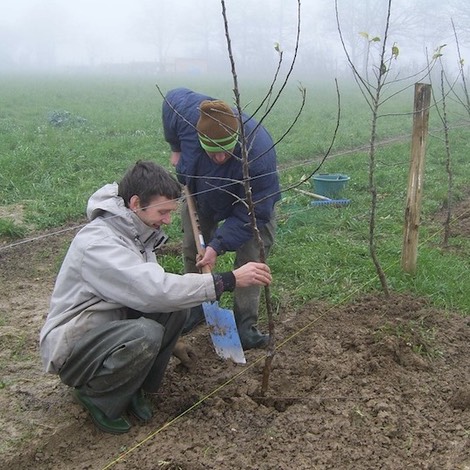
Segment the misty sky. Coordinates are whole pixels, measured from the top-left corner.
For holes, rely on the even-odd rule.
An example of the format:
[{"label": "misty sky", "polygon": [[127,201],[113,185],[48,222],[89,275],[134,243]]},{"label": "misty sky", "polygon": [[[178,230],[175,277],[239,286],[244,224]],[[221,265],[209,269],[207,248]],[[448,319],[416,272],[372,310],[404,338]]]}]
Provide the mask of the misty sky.
[{"label": "misty sky", "polygon": [[94,60],[100,61],[119,62],[133,60],[151,60],[152,54],[139,39],[132,37],[132,31],[144,15],[146,2],[138,0],[82,0],[78,1],[60,0],[15,0],[1,5],[0,26],[11,33],[10,47],[30,61],[34,61],[33,52],[27,48],[34,48],[38,41],[45,49],[51,41],[56,44],[55,59],[60,63],[76,65],[86,65]]},{"label": "misty sky", "polygon": [[[52,69],[62,66],[95,66],[107,63],[150,62],[168,63],[179,57],[221,61],[227,55],[220,1],[215,0],[42,0],[0,0],[0,70],[40,67]],[[286,55],[292,54],[296,31],[297,2],[293,0],[225,0],[236,58],[247,68],[277,62],[273,44],[279,40]],[[469,0],[453,0],[443,3],[436,0],[394,0],[392,6],[392,24],[389,41],[399,43],[402,63],[424,61],[425,51],[453,41],[450,18],[454,10],[456,21],[470,17]],[[334,0],[302,0],[301,40],[298,66],[309,65],[334,74],[336,69],[344,60],[335,21]],[[382,36],[387,0],[338,0],[347,45],[356,60],[363,60],[366,42],[359,32]],[[461,48],[468,53],[468,37],[461,35]]]}]

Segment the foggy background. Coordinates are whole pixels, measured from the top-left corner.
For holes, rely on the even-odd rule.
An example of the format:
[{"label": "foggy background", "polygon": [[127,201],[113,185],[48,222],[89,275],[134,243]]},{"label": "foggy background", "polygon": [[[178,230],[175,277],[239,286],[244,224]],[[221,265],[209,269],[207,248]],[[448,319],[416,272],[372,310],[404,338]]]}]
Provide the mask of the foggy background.
[{"label": "foggy background", "polygon": [[[181,74],[207,76],[230,75],[230,70],[220,0],[82,0],[75,2],[68,0],[0,0],[0,73],[37,71],[48,72],[108,71],[160,75]],[[393,0],[388,45],[390,49],[395,42],[400,50],[398,66],[404,74],[410,74],[426,65],[426,53],[429,58],[438,46],[445,44],[444,59],[448,68],[457,70],[456,43],[450,19],[455,23],[463,59],[469,60],[470,23],[470,2],[463,0],[438,1],[432,0]],[[237,71],[255,77],[272,76],[279,58],[273,46],[277,41],[284,52],[286,65],[292,57],[296,33],[297,2],[293,0],[226,0],[227,15]],[[301,6],[301,38],[295,75],[304,79],[329,78],[343,74],[348,71],[336,24],[334,0],[303,0]],[[365,66],[367,40],[358,33],[364,32],[383,39],[388,0],[337,0],[342,32],[351,58],[358,67]],[[378,50],[381,42],[370,44]]]}]

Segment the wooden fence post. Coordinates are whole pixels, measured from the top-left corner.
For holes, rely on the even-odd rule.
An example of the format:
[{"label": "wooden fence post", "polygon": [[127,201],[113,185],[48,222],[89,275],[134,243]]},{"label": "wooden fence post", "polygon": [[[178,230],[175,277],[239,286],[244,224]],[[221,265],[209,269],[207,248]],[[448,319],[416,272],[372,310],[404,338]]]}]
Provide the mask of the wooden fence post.
[{"label": "wooden fence post", "polygon": [[408,185],[407,199],[405,213],[404,236],[402,251],[402,269],[406,272],[413,274],[416,273],[418,241],[423,183],[424,183],[424,168],[426,145],[428,130],[429,111],[431,92],[431,85],[416,82],[414,100],[413,129],[410,167]]}]

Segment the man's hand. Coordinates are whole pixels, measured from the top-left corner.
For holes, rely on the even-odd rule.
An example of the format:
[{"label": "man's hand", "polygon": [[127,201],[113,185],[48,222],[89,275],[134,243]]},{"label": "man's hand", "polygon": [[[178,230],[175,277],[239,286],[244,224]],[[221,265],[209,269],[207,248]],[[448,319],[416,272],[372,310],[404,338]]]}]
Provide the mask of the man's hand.
[{"label": "man's hand", "polygon": [[211,269],[211,272],[214,268],[216,263],[217,257],[217,253],[212,247],[208,246],[205,251],[204,255],[201,259],[197,261],[196,266],[197,268],[202,269],[202,267],[207,266]]},{"label": "man's hand", "polygon": [[181,152],[173,152],[172,150],[170,157],[170,164],[175,167],[178,163],[181,155]]},{"label": "man's hand", "polygon": [[272,282],[272,278],[271,274],[270,269],[266,264],[257,262],[250,262],[233,271],[236,281],[236,287],[247,287],[255,285],[264,286],[268,285]]},{"label": "man's hand", "polygon": [[193,369],[195,366],[197,361],[197,357],[194,351],[191,347],[187,345],[180,339],[176,344],[173,351],[173,355],[180,360],[182,365],[188,369]]}]

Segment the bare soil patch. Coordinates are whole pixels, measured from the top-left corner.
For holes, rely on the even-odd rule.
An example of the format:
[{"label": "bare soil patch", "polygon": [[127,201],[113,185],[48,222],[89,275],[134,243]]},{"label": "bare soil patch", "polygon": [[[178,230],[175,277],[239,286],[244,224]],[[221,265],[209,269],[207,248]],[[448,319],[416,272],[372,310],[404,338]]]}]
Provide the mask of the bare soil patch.
[{"label": "bare soil patch", "polygon": [[[161,391],[151,399],[155,407],[155,418],[146,425],[135,424],[129,434],[121,436],[108,435],[96,430],[88,416],[72,399],[68,390],[55,376],[43,374],[38,353],[38,334],[43,322],[58,265],[57,254],[65,251],[75,232],[71,231],[0,252],[0,430],[0,462],[3,469],[161,469],[165,470],[234,469],[470,469],[470,318],[436,309],[425,299],[395,294],[389,299],[371,295],[347,305],[333,307],[316,302],[297,310],[282,312],[276,327],[278,349],[274,359],[268,393],[262,397],[259,392],[265,352],[248,350],[246,366],[222,362],[213,352],[206,328],[201,326],[186,338],[200,356],[195,370],[184,370],[175,358],[171,363]],[[461,230],[468,231],[469,225],[462,223]]]}]

